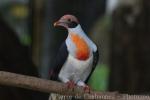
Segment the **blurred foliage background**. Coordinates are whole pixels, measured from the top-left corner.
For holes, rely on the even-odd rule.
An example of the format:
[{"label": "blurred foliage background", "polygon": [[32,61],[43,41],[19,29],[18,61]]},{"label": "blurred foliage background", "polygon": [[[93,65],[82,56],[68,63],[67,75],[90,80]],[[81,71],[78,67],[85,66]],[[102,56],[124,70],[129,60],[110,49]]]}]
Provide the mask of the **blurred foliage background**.
[{"label": "blurred foliage background", "polygon": [[[0,0],[0,18],[5,21],[9,27],[13,29],[14,32],[8,31],[10,33],[15,35],[21,45],[15,44],[17,48],[22,46],[22,50],[27,52],[20,52],[20,60],[23,58],[25,59],[24,63],[28,63],[28,59],[30,59],[33,65],[26,67],[18,60],[15,62],[20,63],[21,70],[17,71],[18,67],[13,68],[13,72],[22,73],[23,69],[28,72],[34,73],[35,70],[38,75],[37,76],[48,79],[49,70],[52,65],[60,45],[65,39],[67,35],[67,31],[54,28],[53,23],[65,14],[72,14],[76,16],[79,20],[82,27],[87,34],[98,46],[100,54],[100,59],[98,64],[88,83],[94,90],[101,91],[115,91],[131,93],[148,94],[150,91],[150,72],[150,63],[150,49],[149,45],[150,31],[150,2],[147,0]],[[15,55],[21,50],[16,49],[13,56],[9,60],[5,61],[6,65],[13,59],[17,59]],[[6,40],[0,41],[1,46],[8,42],[12,42],[11,37],[8,41],[4,41]],[[6,53],[1,50],[0,54],[3,53],[7,55],[11,55],[12,49],[9,49],[10,54]],[[4,37],[2,30],[0,30],[1,37]],[[0,26],[4,26],[1,21]],[[29,69],[34,66],[34,68],[33,70]],[[9,67],[6,70],[10,72]],[[28,55],[27,59],[24,55]],[[8,34],[7,37],[12,36]],[[0,62],[4,62],[2,59]]]}]

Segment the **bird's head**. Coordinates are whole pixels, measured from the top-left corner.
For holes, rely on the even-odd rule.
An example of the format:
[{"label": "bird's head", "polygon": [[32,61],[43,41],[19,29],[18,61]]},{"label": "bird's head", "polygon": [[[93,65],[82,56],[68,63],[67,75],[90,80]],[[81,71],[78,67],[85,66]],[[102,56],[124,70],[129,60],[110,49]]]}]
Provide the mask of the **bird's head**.
[{"label": "bird's head", "polygon": [[78,20],[75,16],[71,15],[66,15],[62,16],[59,20],[54,23],[54,27],[59,26],[63,27],[67,29],[70,28],[74,28],[79,24]]}]

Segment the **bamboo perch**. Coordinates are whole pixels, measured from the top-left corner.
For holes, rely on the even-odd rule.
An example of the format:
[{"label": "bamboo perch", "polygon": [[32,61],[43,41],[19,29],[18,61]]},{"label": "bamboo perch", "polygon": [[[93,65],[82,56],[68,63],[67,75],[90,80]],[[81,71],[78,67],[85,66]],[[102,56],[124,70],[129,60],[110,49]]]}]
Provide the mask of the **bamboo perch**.
[{"label": "bamboo perch", "polygon": [[115,92],[99,92],[91,91],[90,94],[86,93],[84,93],[83,89],[80,87],[75,87],[74,90],[71,90],[67,89],[66,85],[62,83],[57,82],[49,80],[37,78],[35,77],[22,75],[8,72],[0,71],[0,84],[3,85],[17,87],[28,89],[34,90],[47,93],[55,93],[64,95],[63,99],[64,98],[69,98],[71,96],[75,96],[75,98],[79,99],[83,98],[86,99],[90,99],[107,100],[150,100],[150,96],[138,95],[134,95],[122,94]]}]

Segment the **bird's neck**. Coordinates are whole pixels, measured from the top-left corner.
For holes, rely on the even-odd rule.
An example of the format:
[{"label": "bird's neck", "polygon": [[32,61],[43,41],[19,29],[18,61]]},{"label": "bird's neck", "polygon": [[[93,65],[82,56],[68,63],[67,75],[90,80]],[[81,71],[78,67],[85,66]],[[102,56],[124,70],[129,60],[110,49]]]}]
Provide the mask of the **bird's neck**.
[{"label": "bird's neck", "polygon": [[79,36],[84,35],[85,35],[85,34],[80,25],[81,24],[78,25],[74,28],[70,28],[68,29],[68,33],[75,33],[81,35]]}]

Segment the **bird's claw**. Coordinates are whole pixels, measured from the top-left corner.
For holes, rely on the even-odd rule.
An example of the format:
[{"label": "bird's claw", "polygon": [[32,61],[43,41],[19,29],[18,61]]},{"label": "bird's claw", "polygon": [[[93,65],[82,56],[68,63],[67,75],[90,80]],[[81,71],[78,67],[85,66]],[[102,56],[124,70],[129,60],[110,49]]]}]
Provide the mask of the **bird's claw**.
[{"label": "bird's claw", "polygon": [[67,84],[67,88],[72,89],[74,89],[75,85],[76,84],[72,81],[69,81],[65,84]]},{"label": "bird's claw", "polygon": [[89,93],[90,93],[91,89],[88,85],[85,85],[83,89],[84,89],[84,92]]}]

